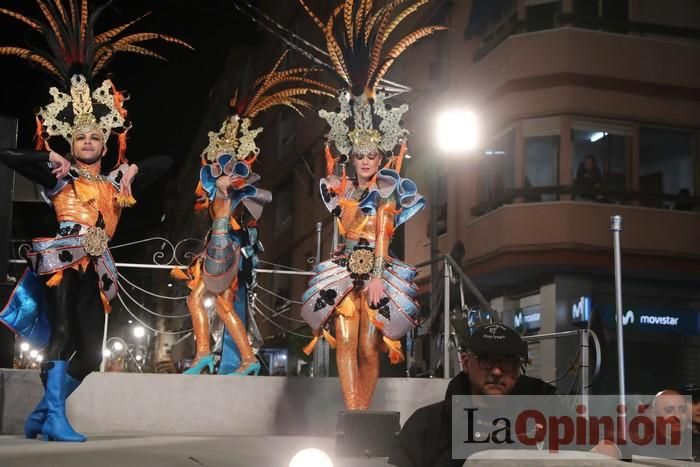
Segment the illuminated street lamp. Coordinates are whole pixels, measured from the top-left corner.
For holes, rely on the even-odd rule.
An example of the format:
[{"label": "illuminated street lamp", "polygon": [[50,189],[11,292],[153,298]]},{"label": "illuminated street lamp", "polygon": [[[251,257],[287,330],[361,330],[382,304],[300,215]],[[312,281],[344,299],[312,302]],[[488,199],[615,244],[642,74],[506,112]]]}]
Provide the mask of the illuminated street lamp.
[{"label": "illuminated street lamp", "polygon": [[30,349],[30,345],[26,342],[22,342],[20,345],[20,350],[24,352],[28,351]]},{"label": "illuminated street lamp", "polygon": [[458,154],[467,152],[475,149],[478,144],[478,128],[476,115],[472,112],[464,110],[449,110],[438,115],[436,123],[436,134],[438,147],[447,154]]},{"label": "illuminated street lamp", "polygon": [[116,341],[113,345],[113,350],[117,352],[123,350],[124,346],[121,341]]},{"label": "illuminated street lamp", "polygon": [[134,337],[139,338],[143,338],[145,335],[145,331],[144,327],[140,326],[137,326],[133,328],[133,333]]}]

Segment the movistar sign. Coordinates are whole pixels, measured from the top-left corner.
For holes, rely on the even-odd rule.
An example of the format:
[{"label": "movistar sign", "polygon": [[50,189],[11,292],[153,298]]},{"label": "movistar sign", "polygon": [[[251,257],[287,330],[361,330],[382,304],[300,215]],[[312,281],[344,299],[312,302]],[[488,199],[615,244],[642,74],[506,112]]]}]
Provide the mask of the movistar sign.
[{"label": "movistar sign", "polygon": [[576,323],[583,322],[588,322],[590,315],[591,301],[589,297],[583,296],[579,298],[578,302],[574,303],[571,310],[571,318],[572,322]]},{"label": "movistar sign", "polygon": [[[689,310],[683,310],[652,307],[636,307],[631,309],[627,309],[622,316],[622,322],[625,329],[648,332],[661,333],[668,333],[688,335],[700,335],[700,313]],[[609,305],[604,305],[596,308],[601,310],[605,321],[609,327],[614,327],[616,322],[616,315],[614,307]]]}]

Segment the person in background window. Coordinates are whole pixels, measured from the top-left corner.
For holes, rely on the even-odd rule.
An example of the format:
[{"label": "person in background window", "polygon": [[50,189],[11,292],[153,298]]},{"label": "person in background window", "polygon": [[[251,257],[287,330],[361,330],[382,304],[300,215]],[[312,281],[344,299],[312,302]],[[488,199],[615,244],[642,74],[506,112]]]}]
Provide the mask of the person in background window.
[{"label": "person in background window", "polygon": [[579,165],[574,183],[574,199],[598,201],[602,201],[602,196],[594,193],[603,188],[603,178],[602,173],[597,164],[595,157],[589,153]]}]

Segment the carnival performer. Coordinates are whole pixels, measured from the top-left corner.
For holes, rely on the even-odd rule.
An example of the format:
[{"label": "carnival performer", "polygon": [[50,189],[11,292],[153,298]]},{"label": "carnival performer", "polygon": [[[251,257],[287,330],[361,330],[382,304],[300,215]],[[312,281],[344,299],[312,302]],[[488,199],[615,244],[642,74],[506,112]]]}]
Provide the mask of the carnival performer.
[{"label": "carnival performer", "polygon": [[[63,91],[55,87],[49,90],[54,101],[37,112],[37,150],[5,150],[0,152],[0,158],[6,165],[42,186],[44,198],[53,207],[59,226],[56,236],[33,239],[31,250],[27,255],[29,266],[18,283],[0,317],[0,321],[37,347],[46,347],[40,375],[45,388],[44,397],[25,422],[25,434],[28,439],[42,435],[46,440],[79,442],[87,440],[85,436],[75,431],[66,417],[65,400],[90,372],[98,369],[102,359],[102,341],[105,316],[110,310],[110,301],[117,295],[117,271],[107,246],[115,231],[123,208],[133,206],[140,190],[171,167],[171,159],[164,156],[150,158],[136,164],[129,164],[125,158],[126,133],[131,126],[123,106],[126,96],[118,91],[109,79],[94,87],[93,80],[117,52],[128,52],[158,56],[137,44],[145,40],[158,39],[190,47],[178,39],[155,33],[121,34],[133,21],[96,36],[93,26],[105,6],[88,11],[88,1],[69,0],[67,8],[62,0],[50,2],[38,2],[48,23],[4,9],[0,12],[28,25],[46,40],[47,49],[36,48],[0,47],[0,54],[18,56],[33,63],[58,81]],[[119,133],[119,151],[115,168],[105,175],[103,164],[109,137],[114,130]],[[70,145],[71,154],[65,158],[50,148],[48,138],[61,135]]]},{"label": "carnival performer", "polygon": [[272,198],[271,192],[255,187],[261,176],[252,172],[251,167],[258,157],[261,150],[255,145],[255,138],[263,131],[262,127],[251,129],[251,121],[260,113],[274,106],[288,106],[301,115],[300,108],[311,108],[310,104],[304,99],[304,95],[315,94],[332,96],[333,87],[309,78],[308,74],[317,70],[309,68],[295,68],[288,70],[278,70],[286,52],[277,60],[271,71],[255,80],[248,93],[239,95],[238,90],[230,103],[232,114],[225,119],[219,132],[209,132],[209,144],[202,153],[202,166],[196,193],[200,201],[194,208],[198,210],[208,209],[212,220],[211,228],[206,238],[204,250],[185,274],[178,269],[173,270],[174,277],[187,280],[191,291],[187,301],[196,341],[196,355],[191,367],[185,374],[198,374],[206,369],[213,374],[215,366],[215,356],[211,353],[209,317],[204,305],[205,295],[215,296],[216,312],[237,347],[238,366],[230,370],[219,367],[219,374],[231,373],[235,375],[259,374],[260,366],[249,342],[245,325],[247,306],[247,291],[254,281],[254,269],[257,265],[257,254],[263,250],[258,240],[257,223],[265,206]]},{"label": "carnival performer", "polygon": [[[400,176],[408,131],[401,127],[401,118],[409,110],[406,104],[390,109],[385,102],[386,95],[376,87],[399,55],[414,42],[444,28],[437,26],[422,27],[399,40],[387,53],[382,53],[394,29],[407,17],[427,2],[392,2],[374,12],[370,0],[346,0],[337,6],[328,20],[323,22],[300,0],[301,4],[322,32],[336,75],[344,85],[338,94],[339,110],[332,112],[322,110],[318,113],[330,126],[325,149],[328,176],[320,182],[321,197],[329,211],[336,217],[342,243],[331,259],[320,264],[303,297],[302,315],[317,336],[304,350],[309,355],[321,334],[336,348],[337,366],[346,408],[350,410],[369,408],[379,372],[379,350],[388,351],[391,363],[403,361],[400,339],[416,325],[415,318],[419,308],[414,299],[417,289],[413,282],[416,272],[413,267],[390,256],[389,247],[395,228],[404,223],[423,207],[424,201],[414,182]],[[351,180],[345,173],[345,163],[350,160],[357,176]],[[333,175],[336,161],[343,165],[340,177]]]}]

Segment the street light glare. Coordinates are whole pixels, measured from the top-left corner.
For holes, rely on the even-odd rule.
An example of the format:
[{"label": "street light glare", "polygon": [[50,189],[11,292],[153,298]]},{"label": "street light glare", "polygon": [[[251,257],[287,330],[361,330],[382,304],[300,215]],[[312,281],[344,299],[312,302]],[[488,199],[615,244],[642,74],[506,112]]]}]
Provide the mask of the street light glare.
[{"label": "street light glare", "polygon": [[478,142],[478,132],[475,114],[469,111],[455,110],[453,111],[446,111],[439,115],[436,124],[437,141],[440,149],[448,153],[461,153],[476,149]]},{"label": "street light glare", "polygon": [[30,345],[26,342],[22,342],[20,345],[20,350],[25,352],[29,350],[30,349]]},{"label": "street light glare", "polygon": [[123,344],[120,342],[118,341],[113,344],[113,350],[115,351],[119,351],[123,350]]},{"label": "street light glare", "polygon": [[333,467],[333,463],[329,456],[324,452],[318,449],[312,448],[300,450],[292,459],[289,464],[289,467]]},{"label": "street light glare", "polygon": [[136,326],[133,330],[133,334],[136,338],[140,338],[144,337],[145,333],[145,331],[144,327],[140,326]]},{"label": "street light glare", "polygon": [[142,355],[138,354],[140,355],[136,355],[135,359],[137,360],[135,361],[141,361],[143,359]]},{"label": "street light glare", "polygon": [[32,359],[33,357],[33,359],[37,357],[38,353],[38,351],[36,350],[31,350],[29,354]]},{"label": "street light glare", "polygon": [[109,358],[111,355],[111,351],[109,349],[105,348],[103,350],[103,355],[105,358]]}]

